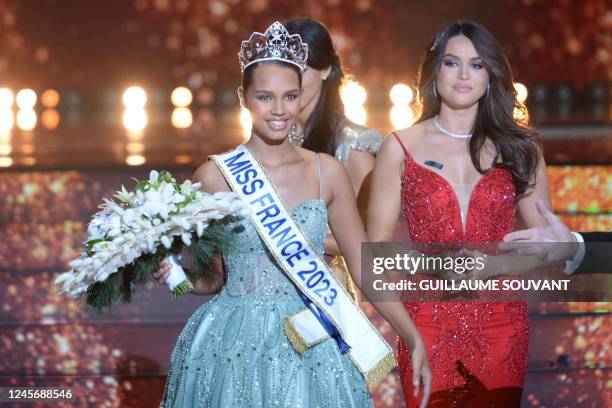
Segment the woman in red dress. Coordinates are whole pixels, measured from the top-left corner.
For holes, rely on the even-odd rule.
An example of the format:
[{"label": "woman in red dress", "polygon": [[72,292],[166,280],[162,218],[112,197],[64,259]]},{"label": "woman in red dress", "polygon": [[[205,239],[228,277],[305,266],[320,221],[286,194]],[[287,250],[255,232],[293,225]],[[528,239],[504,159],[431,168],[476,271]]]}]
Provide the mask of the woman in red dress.
[{"label": "woman in red dress", "polygon": [[[375,164],[368,214],[368,237],[370,241],[391,241],[399,215],[403,212],[412,242],[450,244],[498,242],[512,229],[516,215],[528,228],[546,223],[536,210],[535,201],[541,198],[550,208],[550,200],[544,160],[539,140],[534,130],[514,118],[515,108],[519,107],[509,65],[499,44],[485,28],[474,22],[454,22],[443,27],[434,38],[421,64],[418,82],[420,111],[415,126],[395,132],[384,143]],[[521,302],[505,302],[493,303],[467,301],[463,302],[405,303],[425,341],[432,367],[433,383],[429,407],[519,407],[528,358],[528,328],[527,305]],[[405,344],[400,341],[397,358],[407,406],[416,406],[418,401],[413,392],[409,353]]]}]

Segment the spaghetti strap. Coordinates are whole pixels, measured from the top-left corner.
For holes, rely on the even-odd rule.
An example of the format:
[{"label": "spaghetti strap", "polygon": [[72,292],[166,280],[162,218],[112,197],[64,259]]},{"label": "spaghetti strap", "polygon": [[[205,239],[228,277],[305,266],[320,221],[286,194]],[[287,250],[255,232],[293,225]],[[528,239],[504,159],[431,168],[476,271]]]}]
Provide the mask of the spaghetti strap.
[{"label": "spaghetti strap", "polygon": [[322,196],[322,183],[321,179],[320,162],[320,156],[317,152],[316,156],[317,162],[317,178],[319,186],[319,200]]},{"label": "spaghetti strap", "polygon": [[406,157],[410,157],[410,156],[405,146],[398,135],[394,132],[392,132],[392,134],[396,139],[400,145]]}]

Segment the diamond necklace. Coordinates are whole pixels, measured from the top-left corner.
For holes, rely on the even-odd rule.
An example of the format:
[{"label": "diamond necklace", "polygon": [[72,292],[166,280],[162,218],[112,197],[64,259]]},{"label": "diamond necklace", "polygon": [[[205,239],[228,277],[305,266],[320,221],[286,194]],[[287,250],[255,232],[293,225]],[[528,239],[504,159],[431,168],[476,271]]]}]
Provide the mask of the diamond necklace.
[{"label": "diamond necklace", "polygon": [[450,131],[446,129],[440,124],[438,115],[437,114],[434,118],[434,123],[437,129],[443,133],[449,136],[454,138],[467,139],[471,137],[472,135],[471,133],[467,134],[459,134],[451,132]]}]

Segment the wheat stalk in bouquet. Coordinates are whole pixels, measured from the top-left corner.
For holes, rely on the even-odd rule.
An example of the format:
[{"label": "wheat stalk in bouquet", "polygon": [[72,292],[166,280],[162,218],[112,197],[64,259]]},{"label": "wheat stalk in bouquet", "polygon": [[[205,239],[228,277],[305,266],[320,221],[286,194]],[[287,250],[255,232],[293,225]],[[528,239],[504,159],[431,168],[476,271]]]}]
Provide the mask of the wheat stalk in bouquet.
[{"label": "wheat stalk in bouquet", "polygon": [[[55,282],[63,287],[59,291],[77,299],[85,294],[85,308],[97,315],[118,301],[129,302],[136,289],[151,282],[153,273],[158,269],[160,261],[189,247],[193,255],[191,274],[194,279],[201,277],[213,254],[231,241],[229,234],[235,233],[223,227],[223,223],[233,218],[247,216],[248,210],[244,203],[232,192],[209,194],[200,191],[200,184],[186,181],[179,185],[169,172],[152,170],[148,180],[138,181],[134,192],[129,192],[122,186],[115,196],[118,201],[105,199],[100,212],[96,213],[88,226],[84,252],[69,263],[71,270],[60,275]],[[179,297],[193,289],[193,285],[183,270],[175,265],[167,282],[173,297]]]}]

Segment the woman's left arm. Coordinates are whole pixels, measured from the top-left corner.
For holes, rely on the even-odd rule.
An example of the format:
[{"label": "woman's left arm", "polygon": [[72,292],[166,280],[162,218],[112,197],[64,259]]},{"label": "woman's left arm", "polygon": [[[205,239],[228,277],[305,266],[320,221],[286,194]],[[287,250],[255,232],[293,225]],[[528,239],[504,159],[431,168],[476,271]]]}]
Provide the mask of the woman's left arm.
[{"label": "woman's left arm", "polygon": [[534,185],[525,192],[521,198],[519,198],[518,205],[519,214],[525,224],[526,228],[531,228],[541,226],[546,224],[546,220],[541,216],[537,209],[536,204],[538,199],[542,201],[549,210],[552,208],[551,199],[545,161],[543,155],[540,154],[535,176]]},{"label": "woman's left arm", "polygon": [[[354,193],[357,198],[360,215],[363,221],[365,218],[365,213],[367,208],[367,204],[369,188],[368,177],[374,166],[375,159],[371,153],[364,151],[350,150],[346,168]],[[325,253],[332,255],[340,255],[342,254],[333,235],[330,233],[325,242]]]},{"label": "woman's left arm", "polygon": [[[323,188],[328,204],[329,224],[347,264],[349,272],[357,286],[361,289],[362,285],[361,275],[368,272],[361,270],[361,243],[367,240],[364,228],[359,215],[353,191],[347,172],[341,164],[329,156],[321,155]],[[384,302],[371,300],[372,304],[400,336],[413,352],[412,353],[416,390],[420,389],[418,383],[424,385],[424,398],[421,405],[426,406],[430,390],[431,382],[431,373],[423,340],[400,299],[390,294],[388,299]],[[384,274],[376,277],[385,280]]]}]

